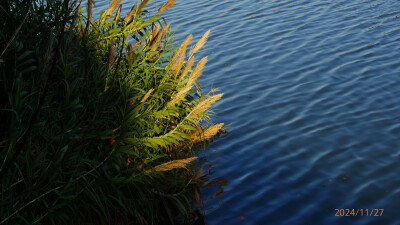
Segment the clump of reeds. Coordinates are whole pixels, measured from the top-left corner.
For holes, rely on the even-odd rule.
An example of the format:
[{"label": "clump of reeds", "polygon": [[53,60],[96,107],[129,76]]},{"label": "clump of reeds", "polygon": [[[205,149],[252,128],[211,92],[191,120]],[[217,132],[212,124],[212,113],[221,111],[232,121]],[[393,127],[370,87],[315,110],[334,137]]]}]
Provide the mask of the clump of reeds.
[{"label": "clump of reeds", "polygon": [[191,209],[190,201],[198,202],[201,176],[190,168],[195,158],[193,149],[200,143],[211,139],[223,128],[223,124],[212,125],[209,121],[210,108],[223,94],[204,94],[197,83],[208,57],[196,60],[195,55],[204,45],[211,31],[207,31],[192,48],[190,35],[177,47],[173,47],[170,26],[158,16],[173,6],[176,0],[167,0],[154,15],[146,14],[145,8],[151,1],[139,0],[125,16],[121,15],[121,0],[111,0],[110,7],[98,18],[92,15],[93,1],[88,0],[86,15],[80,14],[79,2],[75,0],[33,1],[2,0],[0,6],[4,13],[0,13],[0,77],[0,119],[0,180],[2,187],[0,203],[0,224],[123,224],[127,221],[137,224],[163,224],[174,223],[174,216],[179,213],[186,216]]}]

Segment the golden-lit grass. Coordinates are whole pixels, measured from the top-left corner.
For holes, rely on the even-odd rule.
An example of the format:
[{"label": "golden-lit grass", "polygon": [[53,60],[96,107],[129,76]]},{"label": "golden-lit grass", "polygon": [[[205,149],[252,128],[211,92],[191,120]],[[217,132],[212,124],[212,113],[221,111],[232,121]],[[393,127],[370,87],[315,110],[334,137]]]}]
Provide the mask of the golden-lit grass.
[{"label": "golden-lit grass", "polygon": [[165,11],[173,7],[173,4],[177,1],[175,0],[169,0],[159,9],[158,13],[160,14]]},{"label": "golden-lit grass", "polygon": [[102,22],[104,22],[107,18],[110,15],[114,12],[117,7],[121,2],[123,0],[113,0],[110,4],[109,8],[105,11],[102,17],[103,18]]},{"label": "golden-lit grass", "polygon": [[208,37],[210,33],[210,30],[208,30],[196,44],[190,52],[189,57],[191,57],[203,47],[206,42]]},{"label": "golden-lit grass", "polygon": [[219,133],[222,129],[224,125],[224,123],[221,123],[217,124],[207,128],[207,129],[203,131],[203,129],[199,129],[199,131],[193,133],[191,136],[192,141],[195,142],[205,141],[210,139]]},{"label": "golden-lit grass", "polygon": [[[158,172],[159,172],[172,171],[170,170],[185,168],[196,159],[198,158],[196,157],[190,157],[190,158],[175,160],[161,164],[155,167],[154,170]],[[148,173],[153,172],[149,170],[145,172]]]}]

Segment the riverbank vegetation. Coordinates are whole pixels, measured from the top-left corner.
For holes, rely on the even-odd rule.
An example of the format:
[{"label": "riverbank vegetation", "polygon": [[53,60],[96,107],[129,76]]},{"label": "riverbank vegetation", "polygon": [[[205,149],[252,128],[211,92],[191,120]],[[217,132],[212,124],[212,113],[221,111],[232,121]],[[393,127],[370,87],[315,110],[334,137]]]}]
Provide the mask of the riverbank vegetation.
[{"label": "riverbank vegetation", "polygon": [[191,35],[178,45],[174,44],[169,24],[159,15],[172,6],[175,1],[169,0],[158,8],[153,15],[145,10],[150,0],[140,0],[126,15],[122,15],[120,0],[111,0],[110,7],[99,16],[92,16],[93,0],[88,0],[84,7],[77,0],[31,1],[1,0],[0,5],[0,177],[1,184],[0,224],[167,224],[190,219],[192,210],[198,206],[200,193],[199,188],[204,180],[203,174],[192,167],[195,157],[195,149],[220,131],[224,124],[213,125],[210,121],[210,106],[223,96],[214,91],[203,93],[197,80],[208,58],[196,59],[195,55],[204,45],[210,32],[206,32],[193,46]]}]

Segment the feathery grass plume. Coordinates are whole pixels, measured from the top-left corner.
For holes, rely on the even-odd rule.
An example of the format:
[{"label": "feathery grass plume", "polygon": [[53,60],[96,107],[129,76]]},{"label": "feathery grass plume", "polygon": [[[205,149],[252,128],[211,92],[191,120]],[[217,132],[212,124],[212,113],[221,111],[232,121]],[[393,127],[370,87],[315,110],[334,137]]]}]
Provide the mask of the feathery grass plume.
[{"label": "feathery grass plume", "polygon": [[150,89],[141,100],[140,102],[142,103],[146,101],[150,95],[154,90],[155,89]]},{"label": "feathery grass plume", "polygon": [[[194,161],[198,157],[192,157],[184,159],[169,161],[171,162],[164,163],[155,167],[155,171],[159,172],[170,171],[175,169],[186,168],[187,165]],[[151,170],[147,170],[146,173],[150,173],[152,172]]]},{"label": "feathery grass plume", "polygon": [[185,46],[189,45],[193,37],[193,35],[191,34],[189,35],[188,35],[182,43],[181,46]]},{"label": "feathery grass plume", "polygon": [[186,96],[187,92],[191,89],[193,84],[197,79],[200,75],[202,73],[200,73],[204,66],[205,66],[207,59],[207,57],[203,57],[195,67],[192,72],[185,86],[168,102],[165,108],[166,109],[174,105],[179,102]]},{"label": "feathery grass plume", "polygon": [[115,43],[114,39],[112,39],[109,47],[108,54],[108,58],[106,66],[107,70],[109,70],[110,69],[112,64],[114,60],[115,50]]},{"label": "feathery grass plume", "polygon": [[136,11],[136,13],[142,11],[145,6],[146,8],[147,3],[148,5],[149,0],[142,0],[138,7]]},{"label": "feathery grass plume", "polygon": [[162,8],[161,6],[158,12],[160,14],[169,9],[170,8],[172,8],[174,3],[177,1],[175,0],[169,0],[164,4],[163,4]]},{"label": "feathery grass plume", "polygon": [[197,64],[194,68],[189,78],[188,83],[193,83],[201,74],[201,72],[205,65],[207,61],[207,56],[205,57],[203,57]]},{"label": "feathery grass plume", "polygon": [[175,79],[176,77],[182,67],[183,66],[186,52],[186,48],[187,46],[190,42],[193,37],[192,34],[188,35],[182,43],[179,49],[178,49],[171,62],[172,63],[171,68],[171,70],[176,71],[175,75]]},{"label": "feathery grass plume", "polygon": [[182,48],[180,47],[179,47],[174,54],[172,60],[171,59],[171,64],[177,61],[178,58],[180,53],[181,53],[180,49]]},{"label": "feathery grass plume", "polygon": [[188,74],[188,73],[191,69],[194,63],[194,57],[193,57],[191,58],[190,58],[186,65],[185,69],[183,71],[179,77],[178,80],[179,81]]},{"label": "feathery grass plume", "polygon": [[149,42],[150,42],[154,40],[158,34],[159,33],[160,25],[156,24],[158,25],[153,26],[153,29],[151,35],[150,33]]},{"label": "feathery grass plume", "polygon": [[136,7],[134,6],[132,6],[132,7],[128,14],[125,16],[124,21],[125,23],[129,22],[136,10],[135,11]]},{"label": "feathery grass plume", "polygon": [[211,138],[217,134],[222,128],[224,124],[225,123],[221,123],[214,125],[206,129],[203,133],[203,134],[197,132],[192,136],[191,137],[193,142],[197,142],[207,140]]},{"label": "feathery grass plume", "polygon": [[153,42],[156,38],[159,33],[160,26],[157,24],[158,25],[153,25],[151,34],[150,35],[147,39],[146,44],[146,46],[150,48],[150,46],[151,46]]},{"label": "feathery grass plume", "polygon": [[157,48],[158,44],[161,40],[165,36],[168,31],[170,24],[167,24],[161,31],[161,33],[160,31],[151,45],[151,51],[155,51]]},{"label": "feathery grass plume", "polygon": [[115,20],[115,21],[119,21],[118,20],[120,16],[120,13],[122,8],[122,4],[120,4],[116,13]]},{"label": "feathery grass plume", "polygon": [[87,15],[88,21],[91,21],[92,17],[93,1],[94,0],[88,0],[87,3]]},{"label": "feathery grass plume", "polygon": [[179,58],[172,62],[171,69],[172,71],[176,71],[175,73],[175,77],[179,72],[184,62],[186,50],[186,46],[181,46],[183,47],[180,47],[177,54]]},{"label": "feathery grass plume", "polygon": [[187,117],[188,118],[197,119],[198,115],[203,112],[207,110],[211,105],[220,99],[224,95],[222,94],[216,94],[218,95],[214,95],[202,101],[191,111]]},{"label": "feathery grass plume", "polygon": [[113,0],[110,4],[109,8],[103,13],[101,23],[105,23],[104,22],[107,18],[107,17],[113,13],[122,0]]},{"label": "feathery grass plume", "polygon": [[191,51],[190,52],[189,57],[192,57],[197,51],[203,47],[207,40],[208,36],[210,32],[210,31],[209,29],[195,45]]},{"label": "feathery grass plume", "polygon": [[164,110],[169,108],[173,106],[177,103],[181,101],[186,95],[188,91],[192,88],[192,87],[191,83],[189,86],[188,84],[180,90],[167,104]]},{"label": "feathery grass plume", "polygon": [[193,36],[192,35],[191,33],[190,35],[188,35],[177,50],[173,56],[172,60],[171,61],[172,63],[178,60],[176,59],[178,58],[180,53],[181,53],[180,50],[182,47],[186,47],[190,42]]}]

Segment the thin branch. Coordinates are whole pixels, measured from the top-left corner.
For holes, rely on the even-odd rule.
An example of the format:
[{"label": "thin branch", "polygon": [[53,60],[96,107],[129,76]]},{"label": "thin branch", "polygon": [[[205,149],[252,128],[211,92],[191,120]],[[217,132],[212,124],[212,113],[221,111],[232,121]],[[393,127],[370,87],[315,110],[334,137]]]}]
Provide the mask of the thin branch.
[{"label": "thin branch", "polygon": [[2,52],[0,56],[0,60],[2,58],[4,54],[11,44],[19,32],[29,15],[30,13],[30,11],[32,7],[32,5],[30,5],[30,8],[29,6],[28,11],[25,16],[22,22],[16,30],[15,32],[7,44],[5,48]]}]

